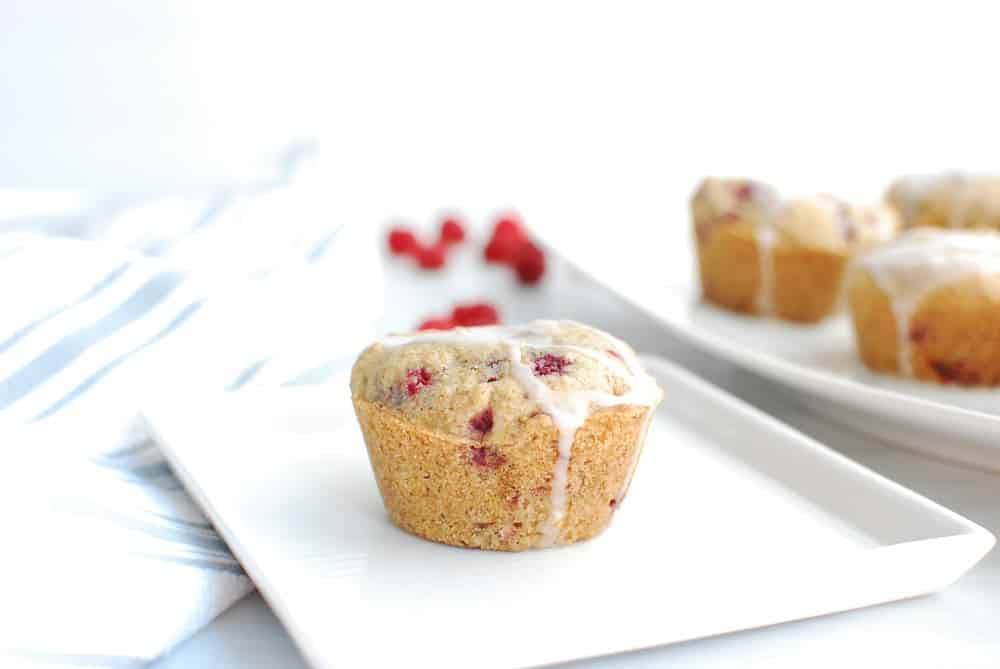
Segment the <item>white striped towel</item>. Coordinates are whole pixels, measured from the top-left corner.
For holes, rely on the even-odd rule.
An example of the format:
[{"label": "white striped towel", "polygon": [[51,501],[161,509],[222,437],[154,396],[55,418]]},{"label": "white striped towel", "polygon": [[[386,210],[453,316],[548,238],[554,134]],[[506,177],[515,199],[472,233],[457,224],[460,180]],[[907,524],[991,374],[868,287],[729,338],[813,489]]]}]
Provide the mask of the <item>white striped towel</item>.
[{"label": "white striped towel", "polygon": [[20,664],[56,666],[130,666],[144,664],[187,636],[250,591],[251,584],[225,546],[174,477],[136,415],[138,398],[149,389],[188,388],[227,390],[321,382],[343,371],[371,334],[383,300],[375,247],[367,230],[336,220],[328,203],[332,187],[308,157],[292,155],[298,167],[265,184],[135,200],[49,199],[32,195],[33,204],[55,204],[57,211],[33,216],[23,197],[0,191],[0,479],[5,546],[0,574],[0,653]]}]

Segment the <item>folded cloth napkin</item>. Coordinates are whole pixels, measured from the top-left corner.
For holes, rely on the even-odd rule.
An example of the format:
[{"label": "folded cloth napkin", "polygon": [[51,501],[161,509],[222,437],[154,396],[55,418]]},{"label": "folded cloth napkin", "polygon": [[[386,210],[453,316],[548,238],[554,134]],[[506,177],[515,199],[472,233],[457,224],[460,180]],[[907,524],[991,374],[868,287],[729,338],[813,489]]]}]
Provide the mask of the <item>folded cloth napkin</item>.
[{"label": "folded cloth napkin", "polygon": [[340,221],[328,201],[335,184],[327,183],[314,158],[295,150],[267,183],[156,197],[102,199],[30,196],[31,204],[58,206],[34,216],[23,195],[0,192],[0,491],[5,543],[0,572],[0,657],[0,665],[131,666],[146,663],[205,624],[253,588],[235,559],[175,478],[137,414],[144,393],[190,389],[227,391],[322,382],[342,372],[371,334],[383,300],[375,246],[367,229]]}]

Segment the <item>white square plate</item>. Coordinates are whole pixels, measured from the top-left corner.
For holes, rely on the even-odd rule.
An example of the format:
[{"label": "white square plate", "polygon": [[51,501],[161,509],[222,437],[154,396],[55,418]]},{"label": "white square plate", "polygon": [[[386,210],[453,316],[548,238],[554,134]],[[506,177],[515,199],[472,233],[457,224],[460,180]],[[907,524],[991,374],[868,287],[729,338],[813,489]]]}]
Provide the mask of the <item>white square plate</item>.
[{"label": "white square plate", "polygon": [[[844,314],[815,325],[802,325],[734,313],[703,303],[690,249],[678,249],[678,230],[651,230],[642,244],[631,244],[629,256],[619,255],[591,235],[563,236],[550,242],[569,263],[657,319],[667,330],[709,353],[783,384],[814,409],[863,431],[934,456],[1000,473],[1000,390],[963,388],[925,383],[871,372],[858,360],[849,318]],[[669,263],[662,260],[664,248],[682,256]]]},{"label": "white square plate", "polygon": [[859,607],[922,594],[947,586],[991,548],[994,538],[982,528],[856,464],[669,363],[648,357],[646,363],[667,394],[653,422],[629,497],[611,527],[599,538],[569,547],[512,554],[454,548],[421,540],[394,528],[383,510],[344,383],[333,386],[245,394],[221,398],[172,398],[151,402],[144,412],[168,459],[232,548],[310,661],[318,667],[392,666],[479,667],[533,666],[647,647]]}]

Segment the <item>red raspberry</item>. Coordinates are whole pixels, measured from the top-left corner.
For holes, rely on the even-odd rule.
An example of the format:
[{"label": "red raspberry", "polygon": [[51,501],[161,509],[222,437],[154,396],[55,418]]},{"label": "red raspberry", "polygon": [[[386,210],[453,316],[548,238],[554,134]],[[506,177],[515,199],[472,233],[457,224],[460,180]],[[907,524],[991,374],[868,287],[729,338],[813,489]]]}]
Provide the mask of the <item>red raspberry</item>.
[{"label": "red raspberry", "polygon": [[473,303],[465,305],[457,305],[454,309],[451,317],[454,322],[463,326],[471,326],[492,325],[500,322],[498,310],[492,305],[486,302],[480,303]]},{"label": "red raspberry", "polygon": [[444,317],[431,317],[420,323],[417,330],[450,330],[456,326],[456,322],[450,318]]},{"label": "red raspberry", "polygon": [[564,357],[548,353],[535,357],[534,362],[534,374],[537,376],[545,376],[553,374],[560,375],[564,374],[565,367],[571,364],[571,361]]},{"label": "red raspberry", "polygon": [[492,408],[488,407],[471,418],[469,423],[472,430],[482,436],[484,436],[492,430],[494,420]]},{"label": "red raspberry", "polygon": [[509,263],[513,262],[518,253],[521,246],[524,242],[522,237],[510,235],[499,235],[492,238],[484,250],[484,257],[488,262],[499,263]]},{"label": "red raspberry", "polygon": [[406,384],[406,389],[409,396],[415,396],[423,387],[431,385],[431,376],[429,371],[425,368],[421,367],[422,368],[408,369],[405,380]]},{"label": "red raspberry", "polygon": [[449,217],[442,220],[440,235],[440,241],[446,244],[462,242],[465,237],[465,233],[464,228],[460,220],[455,217]]},{"label": "red raspberry", "polygon": [[495,223],[492,236],[484,251],[484,257],[489,262],[504,263],[513,262],[521,245],[525,240],[523,228],[520,222],[514,216],[503,216]]},{"label": "red raspberry", "polygon": [[509,255],[506,245],[497,239],[491,239],[484,249],[484,259],[490,263],[505,263]]},{"label": "red raspberry", "polygon": [[542,277],[545,271],[545,256],[541,249],[531,242],[524,242],[518,251],[515,263],[518,278],[522,283],[529,284],[537,283]]},{"label": "red raspberry", "polygon": [[495,224],[493,234],[494,238],[505,236],[510,237],[524,237],[523,227],[520,221],[513,215],[508,215],[499,218]]},{"label": "red raspberry", "polygon": [[418,243],[413,233],[409,230],[401,226],[398,226],[391,229],[388,236],[388,242],[390,250],[393,254],[400,255],[415,251],[418,247]]},{"label": "red raspberry", "polygon": [[424,269],[435,270],[442,268],[445,263],[445,252],[443,244],[435,244],[437,245],[418,247],[416,252],[419,266]]}]

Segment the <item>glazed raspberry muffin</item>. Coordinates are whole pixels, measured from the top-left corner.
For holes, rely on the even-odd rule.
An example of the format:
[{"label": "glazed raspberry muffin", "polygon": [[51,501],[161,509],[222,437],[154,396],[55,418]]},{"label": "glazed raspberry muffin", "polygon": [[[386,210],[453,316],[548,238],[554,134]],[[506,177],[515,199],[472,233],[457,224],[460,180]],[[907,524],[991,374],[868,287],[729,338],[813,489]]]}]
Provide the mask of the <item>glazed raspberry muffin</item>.
[{"label": "glazed raspberry muffin", "polygon": [[874,371],[893,373],[926,381],[973,386],[995,386],[1000,384],[1000,235],[990,232],[952,231],[925,228],[907,232],[895,241],[865,255],[852,268],[849,284],[849,299],[858,350],[863,363]]},{"label": "glazed raspberry muffin", "polygon": [[884,207],[857,207],[825,195],[781,202],[772,187],[744,179],[708,179],[704,181],[691,200],[703,295],[707,301],[732,310],[761,315],[771,315],[790,321],[815,322],[831,314],[839,307],[845,268],[853,255],[893,236],[899,226],[893,211]]},{"label": "glazed raspberry muffin", "polygon": [[943,173],[935,175],[911,176],[900,178],[889,189],[886,199],[900,214],[905,228],[924,227],[1000,230],[1000,177],[951,173]]},{"label": "glazed raspberry muffin", "polygon": [[626,344],[600,331],[569,321],[535,321],[522,326],[462,328],[388,337],[364,350],[353,368],[351,382],[353,401],[383,501],[394,524],[423,538],[452,545],[509,551],[571,543],[595,536],[605,528],[625,495],[641,450],[649,421],[662,393]]}]

